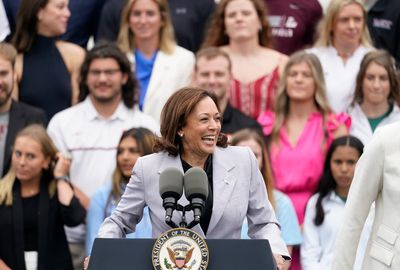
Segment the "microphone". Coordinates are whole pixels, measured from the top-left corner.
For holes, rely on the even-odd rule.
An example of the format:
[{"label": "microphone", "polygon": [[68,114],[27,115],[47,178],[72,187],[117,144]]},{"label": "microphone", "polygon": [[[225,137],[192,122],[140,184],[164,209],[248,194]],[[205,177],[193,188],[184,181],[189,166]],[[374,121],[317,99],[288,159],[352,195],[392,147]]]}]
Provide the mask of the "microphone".
[{"label": "microphone", "polygon": [[183,173],[179,169],[171,167],[166,169],[160,174],[159,183],[159,193],[163,201],[163,206],[166,211],[165,222],[170,225],[172,218],[173,212],[177,206],[177,201],[181,198],[183,191]]},{"label": "microphone", "polygon": [[194,221],[199,224],[203,210],[205,206],[205,202],[208,196],[208,179],[207,175],[203,169],[194,167],[185,172],[184,179],[185,195],[190,203],[190,207],[194,214]]}]

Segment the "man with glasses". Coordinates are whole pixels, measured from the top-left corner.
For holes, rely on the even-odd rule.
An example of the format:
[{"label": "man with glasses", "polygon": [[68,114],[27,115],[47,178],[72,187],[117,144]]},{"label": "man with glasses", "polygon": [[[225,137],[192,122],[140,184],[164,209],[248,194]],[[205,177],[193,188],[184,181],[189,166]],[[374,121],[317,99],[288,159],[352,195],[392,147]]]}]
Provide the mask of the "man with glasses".
[{"label": "man with glasses", "polygon": [[[115,165],[116,150],[121,135],[123,131],[133,127],[144,127],[158,133],[159,127],[153,118],[139,111],[135,105],[135,96],[137,89],[137,83],[133,76],[130,63],[124,54],[113,44],[105,43],[96,46],[88,52],[82,65],[79,84],[80,90],[78,104],[56,114],[51,120],[48,127],[48,133],[61,152],[69,153],[72,158],[70,173],[68,177],[75,188],[76,193],[82,204],[87,208],[91,197],[98,188],[111,180]],[[77,227],[66,230],[75,269],[81,269],[84,256],[85,227],[82,225]]]}]

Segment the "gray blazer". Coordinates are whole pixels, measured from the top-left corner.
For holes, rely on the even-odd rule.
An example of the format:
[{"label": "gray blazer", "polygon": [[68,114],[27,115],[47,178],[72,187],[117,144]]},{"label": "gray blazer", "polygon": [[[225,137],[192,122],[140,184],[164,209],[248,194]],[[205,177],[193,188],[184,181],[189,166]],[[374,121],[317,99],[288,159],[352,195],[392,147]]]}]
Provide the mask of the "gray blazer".
[{"label": "gray blazer", "polygon": [[[206,238],[240,239],[242,222],[247,216],[249,227],[249,234],[250,238],[269,240],[273,253],[289,256],[286,246],[280,235],[280,229],[273,210],[268,200],[266,190],[262,176],[259,170],[255,156],[249,148],[231,146],[227,148],[216,147],[213,157],[213,191],[214,197],[212,214]],[[99,230],[98,237],[109,238],[120,238],[135,230],[136,225],[142,217],[144,207],[148,206],[152,225],[153,237],[157,237],[171,228],[164,222],[165,212],[162,206],[162,200],[159,194],[159,176],[162,171],[170,167],[175,167],[183,171],[182,165],[179,156],[175,157],[168,155],[165,151],[139,158],[134,166],[131,179],[116,209],[110,217],[105,220]],[[174,211],[173,221],[178,224],[182,213]],[[202,236],[206,237],[199,224],[192,229]],[[179,202],[182,206],[189,203],[183,195]],[[194,218],[190,211],[186,216],[189,222]]]},{"label": "gray blazer", "polygon": [[343,226],[337,241],[335,251],[335,257],[332,270],[349,270],[353,269],[359,238],[370,209],[371,204],[375,201],[375,216],[372,229],[366,250],[362,270],[400,269],[400,216],[399,212],[400,196],[400,123],[393,123],[377,129],[372,140],[365,148],[364,153],[358,162],[346,205],[343,220]]}]

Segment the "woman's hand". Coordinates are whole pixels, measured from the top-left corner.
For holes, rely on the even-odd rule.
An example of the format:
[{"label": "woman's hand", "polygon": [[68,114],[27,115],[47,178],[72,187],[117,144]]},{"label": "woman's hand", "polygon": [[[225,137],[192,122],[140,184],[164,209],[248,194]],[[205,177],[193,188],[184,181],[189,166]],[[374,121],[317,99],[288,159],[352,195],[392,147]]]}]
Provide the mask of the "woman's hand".
[{"label": "woman's hand", "polygon": [[[56,179],[58,178],[62,178],[68,176],[71,163],[71,158],[69,157],[65,154],[57,153],[57,160],[56,164],[54,168],[53,174]],[[69,206],[72,199],[74,195],[74,191],[69,183],[63,180],[58,180],[57,183],[57,188],[58,198],[61,204],[66,205],[64,206]]]},{"label": "woman's hand", "polygon": [[69,170],[71,163],[71,157],[67,154],[65,154],[57,153],[57,159],[53,172],[54,177],[56,178],[65,176],[69,174]]},{"label": "woman's hand", "polygon": [[286,261],[281,255],[277,254],[273,254],[276,264],[278,270],[283,270],[287,269],[285,267]]},{"label": "woman's hand", "polygon": [[84,260],[83,266],[83,270],[87,270],[88,268],[90,257],[91,256],[87,256]]}]

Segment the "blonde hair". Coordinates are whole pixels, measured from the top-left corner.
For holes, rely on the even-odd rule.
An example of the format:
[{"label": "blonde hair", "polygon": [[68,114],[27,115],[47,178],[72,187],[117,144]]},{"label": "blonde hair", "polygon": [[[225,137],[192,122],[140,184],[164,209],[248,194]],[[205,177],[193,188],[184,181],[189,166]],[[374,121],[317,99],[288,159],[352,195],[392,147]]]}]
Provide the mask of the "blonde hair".
[{"label": "blonde hair", "polygon": [[[17,133],[14,143],[18,137],[27,137],[37,142],[41,147],[42,152],[45,157],[50,157],[51,160],[55,159],[56,155],[58,151],[54,144],[46,132],[43,126],[37,124],[33,124],[26,127]],[[12,165],[8,172],[0,181],[0,204],[4,204],[8,206],[12,206],[13,198],[13,189],[14,183],[16,179],[14,168]],[[55,181],[54,178],[49,185],[49,192],[50,196],[54,196],[56,188]],[[53,178],[52,171],[51,166],[43,172],[49,173]]]},{"label": "blonde hair", "polygon": [[331,0],[331,1],[328,7],[327,12],[322,20],[319,24],[318,29],[318,38],[315,44],[316,47],[325,47],[333,45],[333,30],[334,24],[339,12],[341,11],[343,7],[353,4],[360,6],[363,12],[363,24],[362,33],[361,37],[360,44],[366,47],[373,47],[368,29],[366,20],[367,18],[367,14],[362,2],[358,0]]},{"label": "blonde hair", "polygon": [[289,72],[292,66],[304,62],[310,67],[315,86],[315,91],[314,98],[315,104],[318,109],[325,117],[332,111],[329,105],[326,95],[325,81],[321,64],[317,56],[302,50],[295,53],[289,58],[279,82],[275,106],[275,120],[271,135],[272,139],[272,142],[277,142],[279,137],[279,133],[289,112],[289,103],[290,99],[287,93],[286,85]]},{"label": "blonde hair", "polygon": [[[169,12],[168,4],[166,0],[150,0],[158,5],[161,17],[160,41],[159,48],[162,51],[167,54],[171,54],[175,49],[176,45],[173,28]],[[122,12],[121,19],[120,28],[117,40],[117,44],[121,50],[125,53],[131,53],[135,48],[135,37],[130,27],[129,22],[131,10],[133,5],[137,0],[128,0],[125,5]]]}]

